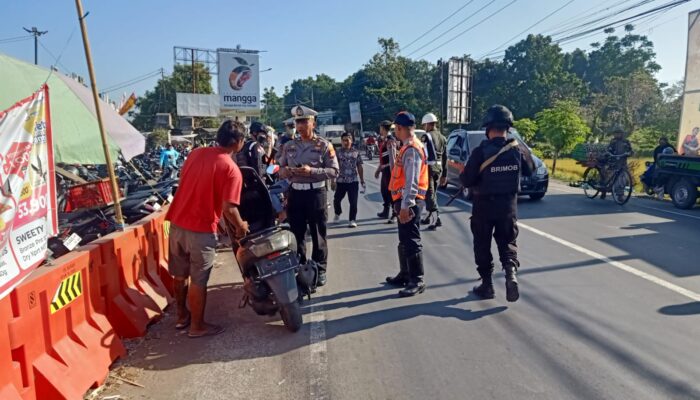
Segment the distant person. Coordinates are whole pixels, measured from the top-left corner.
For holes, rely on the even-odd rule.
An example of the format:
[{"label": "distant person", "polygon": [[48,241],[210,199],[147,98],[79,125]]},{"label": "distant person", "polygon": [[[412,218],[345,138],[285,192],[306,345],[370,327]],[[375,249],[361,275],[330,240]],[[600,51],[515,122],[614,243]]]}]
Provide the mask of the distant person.
[{"label": "distant person", "polygon": [[244,142],[244,127],[239,122],[227,121],[222,124],[217,133],[218,146],[194,149],[184,164],[180,177],[179,188],[165,218],[170,222],[169,245],[169,271],[175,280],[175,293],[178,317],[175,329],[185,329],[189,326],[189,337],[194,338],[216,335],[224,331],[223,327],[205,322],[204,317],[207,294],[207,286],[214,261],[217,242],[217,226],[222,213],[235,228],[236,236],[243,237],[248,231],[248,223],[242,220],[238,210],[242,187],[242,176],[232,157],[232,153],[240,151]]},{"label": "distant person", "polygon": [[692,129],[692,133],[686,136],[683,143],[682,150],[682,155],[691,156],[700,156],[700,139],[697,137],[700,132],[700,127],[696,127]]},{"label": "distant person", "polygon": [[359,150],[353,148],[353,142],[351,133],[346,132],[341,135],[342,146],[336,153],[338,161],[339,167],[334,197],[334,205],[335,217],[334,221],[339,221],[342,211],[341,203],[347,193],[350,208],[349,213],[349,228],[357,228],[356,220],[358,209],[359,186],[361,185],[364,191],[365,185],[363,171],[363,161]]},{"label": "distant person", "polygon": [[653,152],[653,162],[649,164],[647,168],[640,178],[642,183],[648,188],[652,188],[659,196],[659,192],[663,193],[663,185],[654,187],[654,175],[656,168],[656,164],[658,161],[658,157],[663,154],[675,154],[675,148],[669,144],[668,138],[662,136],[659,140],[658,145]]},{"label": "distant person", "polygon": [[[607,182],[607,177],[617,169],[627,167],[627,158],[633,154],[632,146],[629,140],[625,139],[625,131],[620,127],[616,127],[613,132],[613,138],[607,147],[606,162],[602,169],[603,175],[603,181]],[[602,188],[600,199],[603,200],[606,198],[606,193],[605,188]]]},{"label": "distant person", "polygon": [[[428,230],[434,230],[443,225],[439,216],[439,210],[437,196],[438,187],[443,184],[443,174],[446,182],[446,168],[447,164],[446,143],[446,138],[439,130],[437,124],[438,120],[435,114],[429,113],[423,117],[422,122],[423,128],[426,132],[422,138],[427,153],[430,179],[430,184],[426,198],[426,209],[428,213],[427,217],[420,223],[428,225]],[[435,217],[434,221],[432,218],[433,214]]]},{"label": "distant person", "polygon": [[168,168],[177,168],[177,162],[181,154],[176,150],[172,144],[168,144],[166,149],[161,151],[160,160],[159,162],[161,169]]},{"label": "distant person", "polygon": [[397,141],[391,133],[392,125],[391,121],[385,120],[379,124],[379,144],[378,148],[379,156],[379,165],[375,173],[375,178],[380,178],[380,190],[383,201],[383,210],[377,214],[378,218],[388,219],[389,224],[395,222],[395,216],[392,209],[392,201],[391,194],[388,188],[391,176],[391,168],[393,168],[397,152]]},{"label": "distant person", "polygon": [[662,154],[667,154],[663,152],[665,149],[670,148],[673,154],[674,152],[675,154],[675,148],[671,145],[670,144],[667,137],[662,137],[659,139],[658,146],[654,149],[653,154],[653,161],[655,164],[658,160],[658,156]]},{"label": "distant person", "polygon": [[259,122],[253,122],[250,126],[249,130],[250,136],[245,142],[242,150],[235,154],[235,159],[238,166],[246,166],[251,168],[257,172],[260,177],[264,176],[266,168],[265,159],[266,154],[264,148],[267,144],[267,131],[265,126]]}]

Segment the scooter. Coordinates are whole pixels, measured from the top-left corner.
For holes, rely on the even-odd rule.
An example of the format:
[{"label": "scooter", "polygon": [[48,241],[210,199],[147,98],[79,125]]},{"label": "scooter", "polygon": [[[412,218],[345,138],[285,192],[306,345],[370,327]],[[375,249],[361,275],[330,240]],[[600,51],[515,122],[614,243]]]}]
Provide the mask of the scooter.
[{"label": "scooter", "polygon": [[[297,254],[297,243],[295,237],[287,224],[277,224],[276,217],[269,191],[257,173],[250,167],[240,167],[243,178],[243,188],[239,210],[242,218],[248,222],[250,233],[238,240],[235,246],[236,259],[244,279],[244,287],[245,294],[240,304],[241,308],[249,304],[258,315],[274,315],[279,312],[285,326],[292,332],[296,332],[302,327],[301,300],[300,293],[305,292],[308,286],[314,286],[305,278],[306,274],[300,274],[301,269],[307,270],[309,265],[300,266]],[[226,225],[230,237],[235,237],[231,224],[227,220]],[[312,280],[317,278],[311,274]]]}]

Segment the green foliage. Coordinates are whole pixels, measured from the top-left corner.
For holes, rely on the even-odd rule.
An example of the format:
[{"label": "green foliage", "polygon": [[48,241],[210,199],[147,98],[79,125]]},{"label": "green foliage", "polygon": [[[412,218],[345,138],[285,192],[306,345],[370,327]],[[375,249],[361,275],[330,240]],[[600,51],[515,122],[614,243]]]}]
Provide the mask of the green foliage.
[{"label": "green foliage", "polygon": [[176,105],[176,92],[192,93],[192,89],[193,77],[196,76],[196,89],[198,94],[209,94],[214,93],[211,84],[211,75],[208,69],[202,63],[195,63],[194,76],[190,65],[176,65],[171,76],[166,76],[159,80],[155,88],[151,91],[146,91],[144,95],[138,98],[136,104],[137,109],[132,124],[141,131],[148,131],[152,130],[154,117],[156,113],[171,113],[175,125],[178,120]]},{"label": "green foliage", "polygon": [[536,115],[537,123],[540,129],[547,141],[553,148],[553,155],[554,161],[552,173],[556,172],[556,160],[562,153],[571,151],[577,143],[583,142],[590,130],[588,126],[579,114],[579,106],[575,103],[571,101],[560,101],[555,104],[553,108],[543,110]]},{"label": "green foliage", "polygon": [[538,128],[536,121],[528,118],[524,118],[514,121],[514,127],[525,141],[526,143],[531,144],[535,138]]},{"label": "green foliage", "polygon": [[168,130],[162,129],[156,129],[149,134],[146,139],[146,146],[147,152],[158,148],[161,146],[167,145],[169,141]]}]

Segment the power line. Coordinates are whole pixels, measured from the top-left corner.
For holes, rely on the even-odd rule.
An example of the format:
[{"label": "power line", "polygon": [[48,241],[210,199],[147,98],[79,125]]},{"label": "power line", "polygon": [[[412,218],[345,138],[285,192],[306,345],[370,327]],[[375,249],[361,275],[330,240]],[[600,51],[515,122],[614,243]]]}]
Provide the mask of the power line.
[{"label": "power line", "polygon": [[604,8],[593,11],[601,5],[601,4],[606,5],[609,3],[609,0],[605,0],[601,3],[599,3],[583,12],[579,17],[570,20],[562,24],[558,24],[543,31],[540,33],[543,34],[560,29],[567,28],[579,23],[597,15],[632,1],[633,0],[622,0],[615,3]]},{"label": "power line", "polygon": [[574,2],[576,0],[571,0],[555,10],[528,27],[521,32],[515,35],[499,46],[487,53],[480,57],[480,60],[484,59],[487,56],[492,54],[496,52],[516,39],[528,31],[555,14]]},{"label": "power line", "polygon": [[475,0],[470,0],[458,9],[448,16],[436,24],[403,48],[402,50],[405,50],[412,45],[430,33],[436,28],[438,27],[445,22],[472,3]]},{"label": "power line", "polygon": [[128,80],[117,84],[112,85],[102,90],[101,94],[109,93],[132,85],[152,78],[163,73],[163,68],[159,69],[151,72]]},{"label": "power line", "polygon": [[492,4],[497,0],[491,0],[491,1],[469,16],[447,30],[432,40],[410,53],[405,57],[409,57],[416,53],[433,43],[467,21],[486,8]]},{"label": "power line", "polygon": [[565,29],[560,30],[552,33],[551,36],[558,36],[567,34],[587,27],[620,15],[624,13],[648,4],[657,0],[643,0],[639,2],[625,8],[618,10],[616,10],[604,16],[585,22],[573,27]]},{"label": "power line", "polygon": [[507,4],[478,22],[477,24],[473,25],[445,42],[436,47],[419,57],[422,58],[441,48],[455,40],[488,20],[513,4],[519,0],[512,0]]},{"label": "power line", "polygon": [[15,37],[0,39],[0,44],[7,43],[17,42],[31,39],[34,36],[30,35],[22,35],[24,36],[19,36]]}]

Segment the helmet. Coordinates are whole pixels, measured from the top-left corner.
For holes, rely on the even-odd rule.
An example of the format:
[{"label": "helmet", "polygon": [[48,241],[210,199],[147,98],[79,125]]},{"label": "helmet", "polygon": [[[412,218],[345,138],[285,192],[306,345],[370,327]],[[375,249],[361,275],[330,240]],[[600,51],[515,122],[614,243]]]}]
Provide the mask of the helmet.
[{"label": "helmet", "polygon": [[261,123],[256,121],[256,122],[251,123],[249,130],[250,133],[253,134],[262,133],[266,133],[266,129],[264,124]]},{"label": "helmet", "polygon": [[673,148],[669,147],[667,147],[663,149],[662,154],[666,155],[670,155],[674,154],[674,152]]},{"label": "helmet", "polygon": [[431,113],[427,113],[422,119],[422,124],[434,123],[438,122],[438,120],[435,114]]},{"label": "helmet", "polygon": [[625,132],[624,129],[620,126],[616,126],[613,130],[612,134],[623,134],[624,136]]},{"label": "helmet", "polygon": [[514,120],[512,112],[506,107],[502,105],[492,105],[487,111],[486,115],[483,120],[481,128],[487,128],[494,124],[504,124],[512,128]]}]

